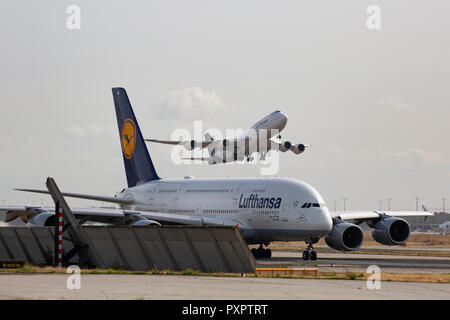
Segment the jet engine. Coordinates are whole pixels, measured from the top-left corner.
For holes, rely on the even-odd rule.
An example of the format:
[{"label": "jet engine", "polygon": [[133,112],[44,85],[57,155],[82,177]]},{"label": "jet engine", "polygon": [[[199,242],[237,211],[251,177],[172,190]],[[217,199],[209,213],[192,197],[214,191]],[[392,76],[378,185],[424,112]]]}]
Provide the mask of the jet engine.
[{"label": "jet engine", "polygon": [[226,139],[225,138],[222,142],[223,148],[227,148],[230,144],[230,141]]},{"label": "jet engine", "polygon": [[336,219],[332,229],[325,239],[326,244],[335,250],[344,251],[354,251],[359,249],[362,244],[363,240],[363,232],[361,228],[357,225],[340,220],[336,222]]},{"label": "jet engine", "polygon": [[191,141],[185,143],[184,146],[188,151],[192,150],[198,146],[198,144],[195,140],[191,140]]},{"label": "jet engine", "polygon": [[55,214],[52,212],[44,211],[40,213],[31,218],[28,222],[28,226],[34,227],[53,226],[55,225]]},{"label": "jet engine", "polygon": [[283,152],[285,152],[291,149],[292,145],[289,141],[286,141],[279,144],[279,150]]},{"label": "jet engine", "polygon": [[299,154],[304,152],[306,147],[305,146],[304,144],[298,144],[291,146],[291,152],[292,150],[295,154]]},{"label": "jet engine", "polygon": [[410,227],[408,223],[403,219],[390,216],[383,216],[380,220],[368,224],[373,228],[372,235],[373,239],[379,243],[386,245],[400,245],[406,242],[409,237],[410,233]]}]

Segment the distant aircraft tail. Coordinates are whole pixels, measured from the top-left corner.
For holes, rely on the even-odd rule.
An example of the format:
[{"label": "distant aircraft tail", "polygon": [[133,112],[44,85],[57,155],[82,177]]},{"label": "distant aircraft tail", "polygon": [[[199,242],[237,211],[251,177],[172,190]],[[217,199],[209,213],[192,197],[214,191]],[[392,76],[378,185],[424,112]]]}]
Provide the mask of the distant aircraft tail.
[{"label": "distant aircraft tail", "polygon": [[128,185],[129,188],[144,182],[160,179],[156,172],[151,159],[138,124],[133,111],[125,89],[121,88],[112,88],[113,97],[114,101],[123,156],[124,163]]}]

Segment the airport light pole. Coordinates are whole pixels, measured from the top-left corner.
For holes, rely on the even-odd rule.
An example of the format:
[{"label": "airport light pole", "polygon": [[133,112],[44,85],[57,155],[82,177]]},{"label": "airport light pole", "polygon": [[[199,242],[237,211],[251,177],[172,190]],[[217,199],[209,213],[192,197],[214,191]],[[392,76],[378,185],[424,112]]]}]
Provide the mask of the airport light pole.
[{"label": "airport light pole", "polygon": [[[419,197],[416,197],[416,211],[419,211],[418,206],[419,208]],[[422,216],[422,230],[423,228],[424,220]],[[416,219],[417,223],[419,223],[418,219],[417,221]]]},{"label": "airport light pole", "polygon": [[390,201],[393,199],[389,198],[385,200],[389,201],[388,202],[388,211],[390,211]]},{"label": "airport light pole", "polygon": [[342,211],[346,211],[346,202],[347,198],[342,198],[342,199],[344,203],[344,210]]},{"label": "airport light pole", "polygon": [[380,204],[380,209],[378,210],[382,211],[382,201],[384,200],[379,200]]},{"label": "airport light pole", "polygon": [[336,211],[337,205],[337,201],[339,200],[334,200],[334,211]]},{"label": "airport light pole", "polygon": [[443,203],[443,213],[445,213],[445,200],[447,199],[444,198],[442,199]]}]

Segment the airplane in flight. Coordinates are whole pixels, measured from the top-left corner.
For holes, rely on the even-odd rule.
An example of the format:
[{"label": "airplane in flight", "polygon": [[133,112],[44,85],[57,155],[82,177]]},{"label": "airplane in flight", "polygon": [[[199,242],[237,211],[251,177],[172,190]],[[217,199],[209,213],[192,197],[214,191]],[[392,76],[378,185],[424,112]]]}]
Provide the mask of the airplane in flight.
[{"label": "airplane in flight", "polygon": [[[62,192],[63,196],[102,201],[118,204],[120,208],[115,209],[101,208],[73,208],[72,212],[81,224],[91,221],[105,223],[139,226],[171,224],[205,226],[236,226],[248,244],[260,244],[259,248],[251,249],[256,258],[271,258],[271,250],[263,247],[274,241],[305,241],[307,248],[302,255],[303,260],[317,260],[317,255],[312,246],[323,237],[331,248],[342,251],[353,251],[359,249],[363,241],[363,230],[357,225],[365,221],[372,227],[374,240],[387,245],[401,245],[408,239],[410,231],[409,225],[401,216],[425,216],[433,214],[426,212],[373,211],[343,212],[330,213],[320,193],[312,186],[302,181],[290,178],[193,178],[189,176],[183,179],[160,178],[155,169],[126,92],[123,88],[112,88],[128,188],[121,189],[114,197]],[[19,218],[29,226],[52,226],[55,222],[54,207],[26,206],[13,206],[1,205],[0,210],[6,213],[5,223]],[[24,189],[17,190],[48,194],[48,190]]]},{"label": "airplane in flight", "polygon": [[306,148],[312,146],[309,144],[293,144],[289,141],[281,141],[281,132],[285,127],[288,119],[287,115],[278,110],[269,114],[258,121],[237,138],[233,139],[224,139],[216,140],[208,133],[205,134],[205,141],[199,141],[192,140],[186,141],[177,141],[150,139],[145,139],[145,141],[164,144],[175,145],[180,145],[190,151],[196,148],[202,149],[207,148],[209,157],[197,157],[181,158],[187,160],[196,160],[205,161],[209,164],[214,164],[248,160],[248,162],[254,159],[252,154],[257,153],[260,155],[260,160],[265,160],[266,154],[271,150],[278,150],[282,152],[291,151],[296,154],[300,154],[304,152]]}]

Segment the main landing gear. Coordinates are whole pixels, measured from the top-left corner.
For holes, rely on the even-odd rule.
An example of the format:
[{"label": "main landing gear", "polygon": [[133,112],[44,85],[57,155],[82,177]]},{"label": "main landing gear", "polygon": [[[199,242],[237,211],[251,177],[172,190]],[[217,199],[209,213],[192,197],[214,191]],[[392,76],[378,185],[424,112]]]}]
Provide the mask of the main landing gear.
[{"label": "main landing gear", "polygon": [[260,247],[256,249],[255,248],[251,249],[251,252],[255,258],[271,258],[271,250],[269,249],[264,249],[262,244],[260,244]]},{"label": "main landing gear", "polygon": [[307,248],[304,252],[303,250],[302,256],[303,260],[307,261],[310,260],[315,261],[317,258],[317,253],[314,251],[313,244],[314,243],[318,242],[316,241],[310,240],[306,240],[305,243],[307,244]]}]

